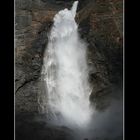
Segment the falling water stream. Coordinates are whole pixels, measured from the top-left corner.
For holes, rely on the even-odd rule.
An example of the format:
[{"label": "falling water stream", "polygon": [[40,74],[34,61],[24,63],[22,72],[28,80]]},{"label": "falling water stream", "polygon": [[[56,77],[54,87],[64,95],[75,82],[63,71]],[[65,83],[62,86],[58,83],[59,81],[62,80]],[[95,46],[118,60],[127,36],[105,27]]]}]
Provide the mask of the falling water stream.
[{"label": "falling water stream", "polygon": [[[45,87],[43,90],[45,89],[39,98],[39,102],[41,107],[41,111],[46,115],[45,120],[46,124],[54,127],[55,128],[62,128],[62,125],[71,130],[75,140],[82,140],[86,138],[89,140],[98,139],[103,140],[106,138],[109,140],[122,138],[122,119],[121,115],[122,113],[121,100],[113,99],[112,97],[110,106],[104,111],[97,111],[94,107],[90,107],[90,103],[89,98],[91,91],[90,85],[88,81],[89,69],[87,63],[87,45],[85,41],[81,39],[78,30],[78,26],[75,20],[76,12],[78,4],[78,1],[75,1],[71,9],[65,9],[60,11],[55,15],[53,20],[53,24],[48,36],[48,43],[45,50],[44,54],[42,70],[42,80]],[[116,91],[115,94],[119,94]]]},{"label": "falling water stream", "polygon": [[[42,70],[43,79],[45,83],[46,89],[46,94],[47,100],[44,96],[44,104],[42,107],[46,113],[50,112],[52,118],[55,123],[59,124],[63,124],[63,122],[66,126],[73,127],[86,128],[90,120],[92,112],[90,108],[90,104],[89,99],[91,89],[88,82],[88,68],[86,60],[86,49],[87,45],[82,39],[81,41],[78,31],[78,26],[75,20],[76,12],[78,4],[78,1],[75,1],[71,9],[70,10],[66,9],[59,11],[55,16],[53,20],[54,22],[51,30],[49,36],[49,41],[45,51],[44,58],[44,62]],[[45,104],[47,108],[45,111]]]}]

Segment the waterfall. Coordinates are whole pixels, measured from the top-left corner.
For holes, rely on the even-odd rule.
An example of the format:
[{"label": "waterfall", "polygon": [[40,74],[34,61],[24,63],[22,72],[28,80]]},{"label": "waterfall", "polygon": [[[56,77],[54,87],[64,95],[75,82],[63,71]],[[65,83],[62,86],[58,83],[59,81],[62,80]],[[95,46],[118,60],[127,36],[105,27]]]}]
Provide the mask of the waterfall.
[{"label": "waterfall", "polygon": [[59,120],[61,120],[67,125],[82,127],[86,127],[90,121],[91,116],[92,112],[90,108],[90,104],[89,99],[91,89],[88,82],[88,69],[86,51],[87,46],[85,42],[81,39],[78,33],[78,26],[75,20],[76,12],[78,1],[75,1],[71,9],[69,11],[67,8],[58,12],[55,16],[53,20],[54,22],[51,30],[49,36],[49,40],[44,54],[44,58],[42,70],[42,75],[44,83],[46,88],[45,93],[43,97],[42,109],[45,113],[49,113],[53,115],[51,116],[54,122],[55,119],[57,123],[63,123]]}]

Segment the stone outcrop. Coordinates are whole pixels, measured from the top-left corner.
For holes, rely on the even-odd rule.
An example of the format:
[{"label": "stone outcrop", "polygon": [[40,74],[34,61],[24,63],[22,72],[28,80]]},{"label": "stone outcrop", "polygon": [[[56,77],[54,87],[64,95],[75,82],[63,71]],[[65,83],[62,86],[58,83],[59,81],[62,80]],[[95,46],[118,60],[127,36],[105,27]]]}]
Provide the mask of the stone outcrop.
[{"label": "stone outcrop", "polygon": [[[90,79],[91,84],[93,88],[91,96],[91,100],[97,108],[98,109],[105,109],[109,104],[111,99],[110,98],[116,97],[116,93],[121,99],[122,94],[123,62],[123,27],[122,29],[123,23],[122,25],[123,17],[123,5],[122,0],[110,1],[112,0],[97,0],[95,1],[91,1],[78,12],[77,17],[77,22],[79,23],[80,33],[82,38],[86,40],[87,43],[88,41],[88,58],[89,66],[91,66]],[[118,92],[119,89],[119,94]]]}]

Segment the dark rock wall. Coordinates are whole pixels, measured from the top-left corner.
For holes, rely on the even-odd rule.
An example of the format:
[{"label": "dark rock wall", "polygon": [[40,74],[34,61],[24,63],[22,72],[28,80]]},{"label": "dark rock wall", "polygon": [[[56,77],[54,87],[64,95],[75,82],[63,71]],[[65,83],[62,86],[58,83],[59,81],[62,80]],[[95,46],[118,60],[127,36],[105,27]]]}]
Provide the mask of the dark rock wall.
[{"label": "dark rock wall", "polygon": [[[93,89],[90,98],[94,103],[98,109],[105,109],[109,104],[109,98],[116,96],[115,89],[122,91],[122,74],[123,46],[122,39],[123,41],[122,18],[122,11],[123,9],[122,4],[122,0],[94,0],[90,1],[80,0],[79,8],[76,19],[79,25],[79,31],[81,36],[88,44],[88,63],[90,67],[90,75],[89,79]],[[38,95],[41,94],[41,88],[40,76],[41,68],[43,61],[43,53],[47,43],[47,39],[48,33],[52,24],[53,17],[58,11],[66,6],[70,7],[72,2],[73,1],[66,2],[62,1],[38,0],[16,0],[15,35],[15,43],[16,41],[15,50],[15,91],[16,89],[15,95],[16,103],[15,101],[16,112],[17,114],[21,112],[38,112],[39,108],[38,101]]]},{"label": "dark rock wall", "polygon": [[47,10],[43,10],[46,5],[42,2],[38,0],[33,1],[29,0],[16,0],[16,11],[15,24],[16,22],[15,29],[16,27],[15,35],[15,39],[16,43],[15,47],[15,75],[15,87],[16,93],[15,91],[16,96],[15,98],[16,100],[15,105],[16,109],[16,113],[25,112],[38,112],[38,102],[37,104],[38,95],[41,91],[40,86],[40,75],[42,63],[44,49],[47,43],[47,36],[48,30],[50,27],[53,16],[55,12],[56,11],[51,11],[46,7]]},{"label": "dark rock wall", "polygon": [[77,20],[79,23],[81,37],[87,41],[88,43],[88,59],[89,65],[91,68],[90,77],[90,81],[92,85],[93,89],[90,98],[93,102],[97,109],[105,109],[109,104],[111,100],[111,98],[113,98],[117,96],[122,99],[122,95],[123,69],[123,27],[122,29],[123,23],[122,25],[123,17],[123,1],[121,0],[117,0],[113,1],[109,0],[98,0],[94,1],[90,1],[83,9],[78,12]]}]

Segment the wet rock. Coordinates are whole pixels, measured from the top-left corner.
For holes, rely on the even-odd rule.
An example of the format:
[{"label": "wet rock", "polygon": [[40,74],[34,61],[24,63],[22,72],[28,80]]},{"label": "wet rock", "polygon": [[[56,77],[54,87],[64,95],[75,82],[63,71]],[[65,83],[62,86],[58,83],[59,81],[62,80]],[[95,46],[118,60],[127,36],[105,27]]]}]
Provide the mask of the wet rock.
[{"label": "wet rock", "polygon": [[43,23],[47,21],[48,21],[48,22],[53,20],[53,18],[56,13],[56,11],[53,11],[49,10],[51,11],[41,10],[39,11],[34,11],[33,14],[33,21],[37,21]]},{"label": "wet rock", "polygon": [[32,5],[32,0],[17,0],[15,1],[16,9],[29,10],[31,9]]},{"label": "wet rock", "polygon": [[30,25],[32,21],[32,16],[30,14],[26,13],[22,14],[24,15],[17,15],[15,20],[16,24],[16,29],[19,30],[17,29],[22,29]]}]

